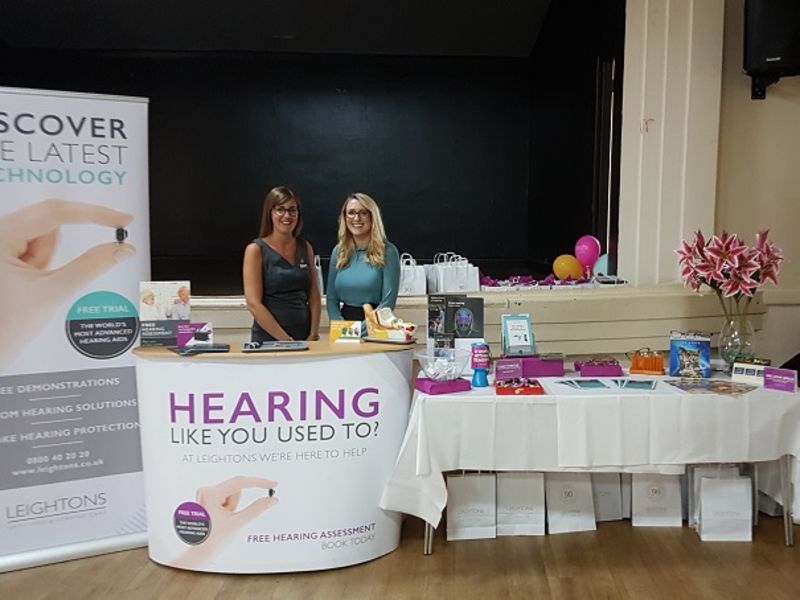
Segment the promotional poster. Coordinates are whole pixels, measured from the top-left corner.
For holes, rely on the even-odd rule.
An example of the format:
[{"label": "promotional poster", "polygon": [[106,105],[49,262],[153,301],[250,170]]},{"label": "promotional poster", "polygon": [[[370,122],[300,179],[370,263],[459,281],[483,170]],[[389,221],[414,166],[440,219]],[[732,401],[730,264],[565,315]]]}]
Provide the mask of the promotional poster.
[{"label": "promotional poster", "polygon": [[0,570],[13,567],[25,552],[59,547],[51,558],[39,552],[40,561],[69,557],[69,545],[145,531],[139,437],[138,398],[131,350],[139,336],[138,281],[149,278],[149,251],[147,103],[144,99],[0,88],[0,291],[0,557]]},{"label": "promotional poster", "polygon": [[334,568],[370,560],[394,550],[399,543],[401,515],[378,508],[381,494],[394,466],[408,420],[412,350],[310,357],[262,355],[252,360],[198,356],[190,359],[138,357],[137,370],[141,398],[142,437],[151,559],[166,565],[193,570],[233,573],[285,572]]},{"label": "promotional poster", "polygon": [[189,281],[142,281],[139,285],[139,309],[142,346],[181,346],[186,344],[179,343],[179,328],[183,325],[185,330],[191,318],[191,286]]}]

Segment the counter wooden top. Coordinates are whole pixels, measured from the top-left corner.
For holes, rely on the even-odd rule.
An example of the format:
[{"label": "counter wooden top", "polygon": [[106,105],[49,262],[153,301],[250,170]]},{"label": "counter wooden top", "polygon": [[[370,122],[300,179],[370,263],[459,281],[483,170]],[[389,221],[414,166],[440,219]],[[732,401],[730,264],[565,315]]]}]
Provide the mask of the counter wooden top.
[{"label": "counter wooden top", "polygon": [[325,340],[308,342],[310,349],[302,351],[276,352],[241,352],[240,345],[231,343],[231,351],[226,353],[202,353],[195,355],[182,356],[164,347],[140,347],[134,348],[133,353],[141,358],[169,359],[185,361],[210,360],[214,361],[237,360],[253,360],[258,361],[282,359],[297,359],[319,357],[330,357],[404,351],[416,349],[415,345],[407,345],[367,342],[355,343],[332,343]]}]

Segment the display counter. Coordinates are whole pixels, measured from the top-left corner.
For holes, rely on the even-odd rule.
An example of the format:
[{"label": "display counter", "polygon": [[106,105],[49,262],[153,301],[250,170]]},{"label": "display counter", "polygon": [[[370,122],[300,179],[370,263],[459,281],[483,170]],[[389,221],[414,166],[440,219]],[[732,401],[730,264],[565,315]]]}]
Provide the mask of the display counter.
[{"label": "display counter", "polygon": [[263,573],[317,570],[357,564],[389,553],[399,545],[401,516],[378,508],[381,493],[392,472],[408,421],[413,353],[409,347],[378,344],[334,344],[311,341],[309,351],[284,353],[230,353],[180,356],[164,348],[136,348],[143,461],[151,559],[164,565],[191,570],[232,573]]}]

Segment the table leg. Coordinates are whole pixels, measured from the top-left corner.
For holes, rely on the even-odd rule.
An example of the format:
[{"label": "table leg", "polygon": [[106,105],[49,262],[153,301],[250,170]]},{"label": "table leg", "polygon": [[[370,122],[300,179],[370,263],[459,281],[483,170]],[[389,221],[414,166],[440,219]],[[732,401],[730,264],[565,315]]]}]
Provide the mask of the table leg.
[{"label": "table leg", "polygon": [[783,509],[785,542],[785,546],[793,546],[793,518],[792,514],[793,494],[793,484],[791,480],[791,455],[785,455],[779,460],[780,470],[780,476],[782,492]]},{"label": "table leg", "polygon": [[431,555],[433,550],[433,540],[435,529],[429,523],[425,522],[424,530],[423,551],[423,555]]},{"label": "table leg", "polygon": [[686,465],[687,497],[687,522],[690,527],[695,527],[696,525],[694,518],[694,508],[696,500],[694,496],[694,465]]},{"label": "table leg", "polygon": [[757,527],[759,517],[758,502],[759,498],[758,475],[758,463],[750,463],[749,466],[751,470],[752,480],[751,478],[752,490],[752,509],[753,525]]}]

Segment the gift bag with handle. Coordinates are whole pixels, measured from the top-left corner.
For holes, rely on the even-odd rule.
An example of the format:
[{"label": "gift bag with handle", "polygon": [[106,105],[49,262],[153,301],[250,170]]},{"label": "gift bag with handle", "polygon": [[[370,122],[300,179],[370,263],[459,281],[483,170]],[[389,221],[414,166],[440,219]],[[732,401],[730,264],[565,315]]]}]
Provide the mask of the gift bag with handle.
[{"label": "gift bag with handle", "polygon": [[497,535],[545,535],[545,517],[544,474],[529,472],[497,473]]},{"label": "gift bag with handle", "polygon": [[437,268],[437,287],[439,292],[452,293],[460,293],[475,292],[480,290],[479,277],[478,269],[468,261],[465,257],[452,253],[448,253],[445,260],[438,263]]},{"label": "gift bag with handle", "polygon": [[453,269],[454,263],[462,257],[453,252],[438,253],[434,258],[434,270],[435,282],[434,287],[437,293],[452,293],[459,292],[455,278],[455,273]]},{"label": "gift bag with handle", "polygon": [[402,253],[400,257],[400,278],[398,295],[404,296],[426,295],[427,281],[424,267],[418,264],[411,254],[407,253]]},{"label": "gift bag with handle", "polygon": [[427,264],[423,266],[426,275],[427,289],[428,294],[434,294],[439,292],[438,283],[438,270],[439,264],[446,261],[448,253],[439,252],[434,255],[432,264]]},{"label": "gift bag with handle", "polygon": [[446,532],[448,540],[458,540],[495,538],[497,533],[496,520],[496,479],[493,473],[461,474],[447,476],[448,500],[446,510],[447,525]]},{"label": "gift bag with handle", "polygon": [[699,519],[700,499],[700,486],[702,478],[715,478],[726,477],[731,478],[740,476],[740,471],[738,465],[720,465],[712,465],[693,467],[693,489],[687,491],[692,494],[693,502],[693,507],[692,514],[688,516],[688,524],[692,527],[696,527]]},{"label": "gift bag with handle", "polygon": [[700,484],[698,533],[702,541],[752,541],[752,480],[745,476],[723,476],[721,477],[700,477]]},{"label": "gift bag with handle", "polygon": [[317,282],[319,291],[321,296],[325,296],[326,292],[323,282],[323,276],[322,272],[320,256],[315,254],[314,260]]},{"label": "gift bag with handle", "polygon": [[591,477],[595,514],[597,522],[605,521],[621,520],[623,516],[622,489],[620,475],[619,473],[592,473]]},{"label": "gift bag with handle", "polygon": [[545,477],[545,485],[548,526],[548,533],[553,534],[596,530],[596,526],[590,473],[562,473],[547,473]]},{"label": "gift bag with handle", "polygon": [[632,473],[621,473],[620,476],[621,498],[622,506],[622,517],[625,519],[631,519],[632,514],[631,509],[632,481]]},{"label": "gift bag with handle", "polygon": [[633,474],[632,483],[632,525],[648,527],[682,527],[682,513],[680,479],[679,475],[638,474]]}]

